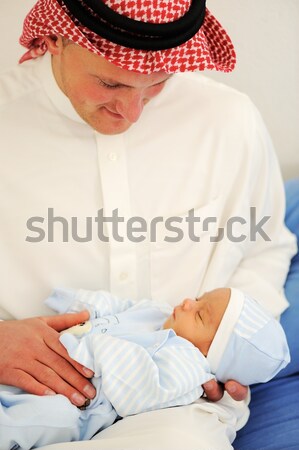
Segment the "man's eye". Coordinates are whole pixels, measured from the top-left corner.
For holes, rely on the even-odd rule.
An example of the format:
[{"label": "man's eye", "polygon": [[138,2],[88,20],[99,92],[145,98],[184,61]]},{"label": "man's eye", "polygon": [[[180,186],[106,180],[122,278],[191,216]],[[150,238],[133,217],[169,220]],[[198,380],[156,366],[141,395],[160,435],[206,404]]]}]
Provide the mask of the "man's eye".
[{"label": "man's eye", "polygon": [[114,84],[109,84],[100,79],[99,80],[98,79],[99,83],[102,87],[104,87],[108,89],[114,89],[120,86],[118,84],[112,85]]},{"label": "man's eye", "polygon": [[201,321],[202,321],[202,318],[200,312],[197,313]]}]

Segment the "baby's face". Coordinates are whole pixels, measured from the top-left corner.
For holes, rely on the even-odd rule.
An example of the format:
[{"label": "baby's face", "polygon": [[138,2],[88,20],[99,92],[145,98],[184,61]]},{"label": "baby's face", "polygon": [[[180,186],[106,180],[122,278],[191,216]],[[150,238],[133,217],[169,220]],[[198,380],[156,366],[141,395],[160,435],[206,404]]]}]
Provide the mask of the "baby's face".
[{"label": "baby's face", "polygon": [[179,305],[175,307],[173,313],[166,321],[163,326],[164,329],[172,328],[178,336],[185,338],[191,342],[206,356],[221,321],[230,298],[230,289],[226,288],[220,288],[206,293],[196,300],[190,299],[186,299]]}]

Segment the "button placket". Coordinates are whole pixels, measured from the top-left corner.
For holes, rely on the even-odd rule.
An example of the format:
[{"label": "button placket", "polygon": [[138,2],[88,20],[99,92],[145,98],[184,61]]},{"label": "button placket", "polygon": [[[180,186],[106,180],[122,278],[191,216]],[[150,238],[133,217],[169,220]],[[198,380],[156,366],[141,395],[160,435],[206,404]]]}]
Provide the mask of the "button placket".
[{"label": "button placket", "polygon": [[101,178],[104,208],[103,213],[104,218],[110,218],[114,217],[113,222],[104,224],[105,229],[105,233],[109,238],[110,264],[110,290],[115,293],[122,296],[135,298],[137,296],[136,259],[136,250],[133,243],[127,239],[126,224],[131,215],[130,202],[130,196],[127,170],[126,151],[123,136],[121,135],[108,136],[96,134],[96,138],[98,150],[98,155],[99,167]]},{"label": "button placket", "polygon": [[114,152],[110,152],[108,155],[108,159],[113,162],[113,161],[117,161],[118,157],[118,155]]}]

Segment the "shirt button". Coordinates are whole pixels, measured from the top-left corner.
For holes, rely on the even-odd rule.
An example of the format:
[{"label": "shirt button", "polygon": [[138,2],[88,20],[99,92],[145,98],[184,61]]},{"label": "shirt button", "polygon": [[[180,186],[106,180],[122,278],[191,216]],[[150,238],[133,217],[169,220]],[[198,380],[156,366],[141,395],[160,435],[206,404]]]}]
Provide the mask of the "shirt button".
[{"label": "shirt button", "polygon": [[125,281],[128,277],[128,273],[126,272],[122,272],[119,277],[119,278],[121,281]]},{"label": "shirt button", "polygon": [[117,154],[114,152],[110,152],[108,156],[109,160],[112,161],[116,161],[118,158]]}]

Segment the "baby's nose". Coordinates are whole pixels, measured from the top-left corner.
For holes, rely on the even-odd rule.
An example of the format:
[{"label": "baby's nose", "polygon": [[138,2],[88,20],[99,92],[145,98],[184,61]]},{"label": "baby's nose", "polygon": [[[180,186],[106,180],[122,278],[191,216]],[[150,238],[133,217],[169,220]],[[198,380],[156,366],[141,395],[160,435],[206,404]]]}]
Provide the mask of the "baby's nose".
[{"label": "baby's nose", "polygon": [[192,307],[192,300],[190,299],[185,299],[182,304],[182,309],[186,311],[190,310]]}]

